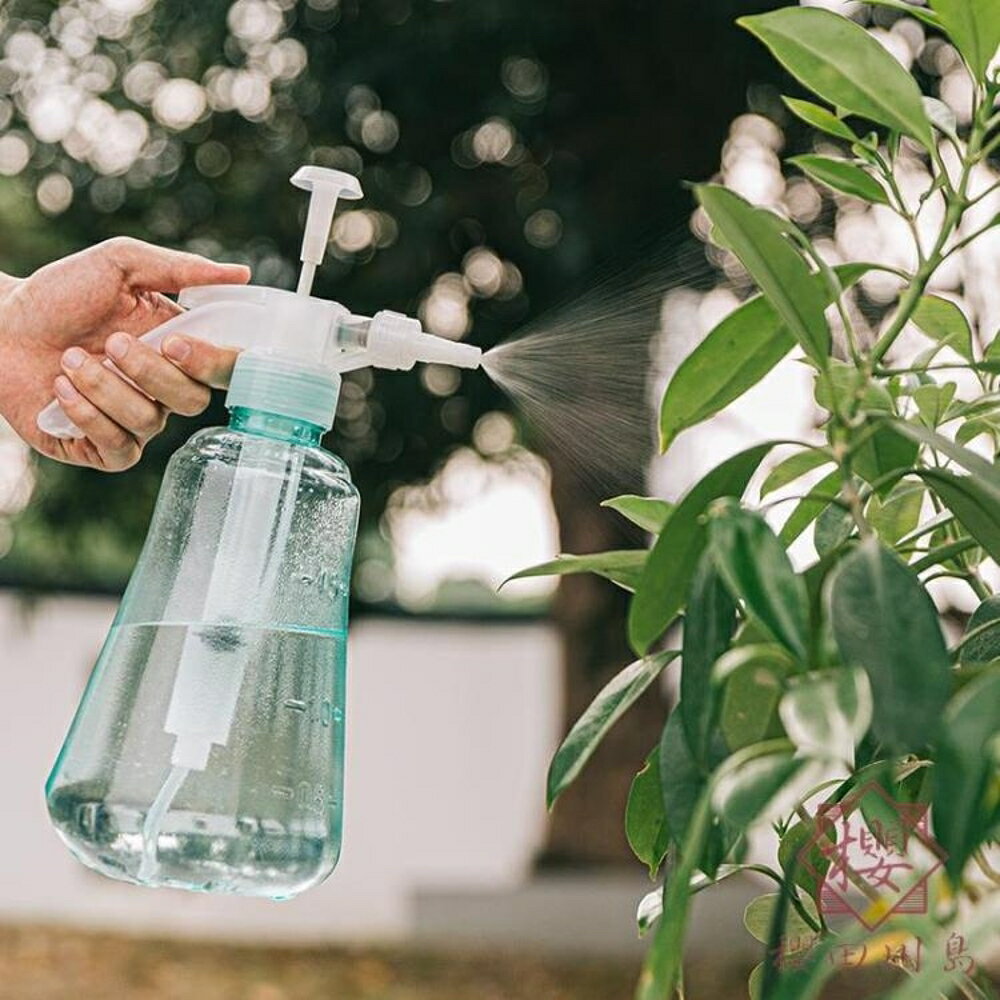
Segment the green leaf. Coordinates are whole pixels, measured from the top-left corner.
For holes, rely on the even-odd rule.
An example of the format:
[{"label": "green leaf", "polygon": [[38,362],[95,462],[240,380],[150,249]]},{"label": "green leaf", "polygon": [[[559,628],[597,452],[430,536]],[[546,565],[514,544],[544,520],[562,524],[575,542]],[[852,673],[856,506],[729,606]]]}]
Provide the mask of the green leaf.
[{"label": "green leaf", "polygon": [[713,506],[709,525],[710,545],[714,562],[733,595],[742,600],[749,615],[761,624],[801,662],[807,658],[808,606],[804,582],[793,571],[784,547],[760,514],[743,510],[736,502],[722,501]]},{"label": "green leaf", "polygon": [[[830,865],[830,860],[813,840],[814,832],[813,824],[799,821],[787,829],[780,839],[778,850],[778,861],[787,877],[790,873],[795,883],[804,889],[812,899],[818,898],[822,883],[813,873],[825,874]],[[800,857],[805,852],[810,865],[800,864]]]},{"label": "green leaf", "polygon": [[939,18],[943,29],[955,44],[964,58],[977,81],[985,81],[987,68],[1000,46],[1000,7],[995,0],[931,0],[931,6]]},{"label": "green leaf", "polygon": [[789,158],[788,162],[793,163],[814,180],[840,193],[857,198],[870,203],[888,205],[889,199],[883,187],[863,169],[847,161],[815,154],[806,154]]},{"label": "green leaf", "polygon": [[645,549],[633,550],[616,550],[586,555],[561,554],[555,559],[520,571],[509,577],[501,586],[514,580],[542,576],[593,573],[611,581],[628,591],[634,591],[638,585],[648,553]]},{"label": "green leaf", "polygon": [[[965,662],[987,662],[1000,657],[1000,626],[983,632],[965,642],[961,650],[961,660]],[[986,625],[1000,620],[1000,596],[994,595],[984,600],[977,608],[968,621],[965,634],[967,636]]]},{"label": "green leaf", "polygon": [[637,858],[648,866],[650,877],[655,878],[670,845],[671,837],[664,810],[659,764],[659,751],[657,747],[649,756],[644,766],[633,780],[626,805],[625,826],[627,839]]},{"label": "green leaf", "polygon": [[916,462],[918,448],[910,438],[897,432],[894,424],[880,421],[852,454],[852,467],[869,485],[879,483],[879,493],[884,496],[888,495],[896,484],[890,475],[895,472],[901,476],[910,471]]},{"label": "green leaf", "polygon": [[790,546],[816,519],[831,503],[831,498],[836,497],[841,485],[841,474],[839,469],[835,469],[801,499],[779,532],[779,539],[786,547]]},{"label": "green leaf", "polygon": [[913,137],[928,148],[934,143],[933,134],[922,107],[920,91],[913,79],[891,55],[859,25],[830,11],[814,8],[789,7],[761,15],[740,18],[737,22],[763,41],[783,66],[805,86],[833,106],[861,116]]},{"label": "green leaf", "polygon": [[980,417],[971,419],[962,424],[955,433],[955,441],[964,446],[983,434],[989,434],[995,441],[1000,433],[1000,417],[991,415],[987,417]]},{"label": "green leaf", "polygon": [[952,568],[957,567],[956,557],[977,547],[977,543],[972,538],[962,538],[957,541],[933,547],[918,558],[910,562],[911,569],[916,573],[920,573],[931,567],[941,565],[947,565]]},{"label": "green leaf", "polygon": [[743,830],[758,820],[766,818],[774,803],[788,782],[809,763],[804,759],[796,756],[787,741],[776,740],[769,743],[758,744],[737,752],[728,758],[720,768],[713,783],[712,807],[731,825]]},{"label": "green leaf", "polygon": [[707,527],[700,521],[709,503],[721,496],[741,496],[758,466],[773,445],[766,443],[737,453],[710,472],[693,487],[676,507],[650,552],[630,607],[628,628],[632,647],[643,654],[661,636],[680,609],[687,595],[689,585],[707,541]]},{"label": "green leaf", "polygon": [[626,494],[603,501],[601,506],[612,509],[645,531],[657,535],[663,528],[673,509],[673,504],[663,499]]},{"label": "green leaf", "polygon": [[[665,451],[680,432],[716,414],[758,382],[793,349],[795,340],[768,299],[758,294],[747,300],[721,320],[680,365],[669,382],[661,403],[660,420],[660,450]],[[873,266],[866,263],[839,265],[834,271],[843,290],[852,287]],[[825,306],[834,299],[824,275],[814,274],[809,278],[821,292]]]},{"label": "green leaf", "polygon": [[925,335],[938,342],[947,341],[962,357],[971,362],[974,360],[972,341],[972,330],[964,313],[954,302],[935,295],[923,295],[920,300],[912,316],[912,321]]},{"label": "green leaf", "polygon": [[717,185],[701,185],[696,188],[697,197],[713,225],[721,234],[773,307],[785,326],[810,358],[821,367],[825,367],[830,351],[831,337],[824,313],[827,300],[820,287],[811,279],[812,273],[804,258],[782,233],[771,214],[752,206],[734,192]]},{"label": "green leaf", "polygon": [[783,731],[776,712],[783,690],[784,679],[794,668],[783,648],[774,643],[734,648],[719,664],[728,675],[725,683],[719,720],[719,726],[728,749],[734,752],[764,740],[781,736]]},{"label": "green leaf", "polygon": [[855,523],[851,512],[839,504],[831,504],[820,513],[817,519],[814,534],[814,544],[818,555],[825,556],[841,547],[851,536],[854,531]]},{"label": "green leaf", "polygon": [[676,707],[668,719],[662,733],[658,749],[658,757],[663,807],[671,837],[679,847],[684,843],[699,799],[706,785],[706,776],[692,755],[685,737],[680,708]]},{"label": "green leaf", "polygon": [[807,124],[832,136],[851,142],[858,142],[859,138],[850,127],[828,109],[809,101],[787,97],[782,97],[783,101],[792,113]]},{"label": "green leaf", "polygon": [[936,731],[951,683],[950,663],[934,604],[912,571],[871,537],[858,545],[841,563],[832,580],[830,607],[833,632],[844,664],[862,667],[867,672],[874,701],[873,734],[895,752],[915,751],[926,745]]},{"label": "green leaf", "polygon": [[944,384],[930,383],[922,385],[913,390],[912,397],[917,406],[920,417],[927,426],[935,428],[943,421],[957,389],[956,383],[950,382]]},{"label": "green leaf", "polygon": [[883,541],[889,545],[893,545],[916,528],[918,524],[925,494],[924,488],[917,484],[903,482],[895,487],[884,500],[874,493],[869,500],[865,514],[870,525]]},{"label": "green leaf", "polygon": [[679,709],[687,742],[696,760],[703,765],[707,763],[710,738],[716,711],[712,680],[712,668],[718,658],[726,651],[737,624],[736,606],[707,552],[703,557],[693,580],[684,621]]},{"label": "green leaf", "polygon": [[646,957],[636,993],[636,1000],[663,1000],[672,996],[681,974],[683,945],[690,903],[690,880],[702,854],[711,828],[711,810],[707,790],[701,796],[694,810],[688,832],[675,864],[664,886],[662,915],[657,926],[653,941]]},{"label": "green leaf", "polygon": [[666,651],[637,661],[622,670],[602,689],[574,725],[554,756],[548,772],[547,800],[549,808],[579,774],[608,731],[657,678],[665,666],[678,655],[678,651]]},{"label": "green leaf", "polygon": [[938,497],[955,516],[969,534],[995,559],[1000,558],[1000,497],[992,490],[974,476],[958,476],[941,469],[925,469],[918,473]]},{"label": "green leaf", "polygon": [[818,448],[810,448],[794,453],[782,461],[771,470],[761,487],[761,494],[762,498],[794,481],[807,473],[834,461],[832,457],[826,450]]},{"label": "green leaf", "polygon": [[867,731],[872,717],[872,697],[867,676],[858,668],[837,668],[823,671],[814,671],[798,678],[792,678],[779,707],[779,714],[787,735],[801,752],[815,756],[826,753],[853,767],[855,748]]},{"label": "green leaf", "polygon": [[[768,943],[771,927],[780,897],[780,893],[767,893],[755,898],[746,906],[743,916],[743,923],[748,932],[759,942],[764,944]],[[788,952],[791,956],[798,950],[810,947],[815,941],[815,931],[794,909],[789,908],[784,922],[783,935],[789,943]],[[813,918],[819,923],[815,903],[807,897],[800,901]],[[799,948],[793,947],[798,942]]]},{"label": "green leaf", "polygon": [[981,484],[1000,497],[1000,471],[993,464],[974,452],[957,444],[943,435],[920,425],[897,419],[892,421],[893,426],[902,434],[919,443],[927,446],[951,459],[978,478]]},{"label": "green leaf", "polygon": [[935,757],[932,798],[935,837],[948,853],[946,868],[954,885],[958,884],[966,862],[972,853],[990,838],[991,816],[996,800],[988,801],[989,785],[995,774],[995,762],[988,750],[988,744],[1000,731],[1000,673],[992,672],[971,682],[955,695],[947,709]]}]

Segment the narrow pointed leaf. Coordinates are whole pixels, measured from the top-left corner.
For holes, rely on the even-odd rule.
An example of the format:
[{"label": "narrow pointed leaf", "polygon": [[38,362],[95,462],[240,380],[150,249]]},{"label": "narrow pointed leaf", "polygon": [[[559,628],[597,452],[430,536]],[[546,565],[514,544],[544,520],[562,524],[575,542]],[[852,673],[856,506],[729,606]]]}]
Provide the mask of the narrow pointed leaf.
[{"label": "narrow pointed leaf", "polygon": [[612,509],[645,531],[656,534],[661,531],[673,509],[673,503],[657,498],[626,494],[603,501],[602,506]]},{"label": "narrow pointed leaf", "polygon": [[829,605],[835,639],[845,665],[863,667],[870,681],[874,704],[872,729],[875,736],[895,752],[915,751],[926,745],[936,732],[951,684],[950,662],[933,602],[912,571],[871,537],[857,546],[853,552],[843,559],[833,578]]},{"label": "narrow pointed leaf", "polygon": [[1000,472],[995,465],[976,453],[960,445],[943,435],[920,425],[897,419],[892,421],[893,426],[902,434],[919,443],[927,446],[951,459],[980,480],[980,484],[1000,496]]},{"label": "narrow pointed leaf", "polygon": [[678,655],[678,651],[667,651],[634,662],[619,673],[602,689],[574,725],[553,758],[549,769],[547,787],[547,800],[550,807],[558,797],[576,778],[609,730],[657,678],[665,666]]},{"label": "narrow pointed leaf", "polygon": [[828,301],[820,288],[812,279],[812,273],[804,258],[783,234],[770,214],[752,206],[734,192],[717,185],[702,185],[696,189],[698,199],[711,221],[772,305],[785,326],[809,357],[821,367],[825,367],[830,351],[831,337],[824,313]]},{"label": "narrow pointed leaf", "polygon": [[834,461],[833,457],[825,450],[817,448],[810,448],[793,454],[781,462],[770,471],[761,487],[761,494],[762,498],[794,481],[807,473]]},{"label": "narrow pointed leaf", "polygon": [[933,143],[933,133],[923,110],[919,88],[900,63],[860,26],[847,18],[819,8],[788,7],[765,14],[741,18],[737,21],[764,42],[781,64],[804,85],[833,106],[861,116],[917,139],[927,147]]},{"label": "narrow pointed leaf", "polygon": [[677,614],[686,598],[689,585],[707,541],[707,529],[702,522],[702,515],[713,500],[723,496],[741,496],[761,461],[773,445],[769,442],[745,450],[725,461],[700,480],[677,505],[649,554],[630,607],[629,618],[629,636],[633,647],[642,655],[660,637]]},{"label": "narrow pointed leaf", "polygon": [[869,203],[888,205],[889,200],[885,190],[873,177],[860,167],[847,161],[814,154],[807,154],[789,158],[788,162],[793,163],[814,180],[840,193],[861,199]]},{"label": "narrow pointed leaf", "polygon": [[593,573],[609,580],[626,590],[634,591],[640,579],[648,552],[644,549],[632,550],[615,550],[587,555],[562,554],[555,559],[520,571],[509,577],[503,584],[515,580],[542,576]]},{"label": "narrow pointed leaf", "polygon": [[853,143],[859,141],[859,137],[847,124],[826,108],[809,101],[787,97],[781,98],[790,111],[801,120],[813,127],[830,135]]}]

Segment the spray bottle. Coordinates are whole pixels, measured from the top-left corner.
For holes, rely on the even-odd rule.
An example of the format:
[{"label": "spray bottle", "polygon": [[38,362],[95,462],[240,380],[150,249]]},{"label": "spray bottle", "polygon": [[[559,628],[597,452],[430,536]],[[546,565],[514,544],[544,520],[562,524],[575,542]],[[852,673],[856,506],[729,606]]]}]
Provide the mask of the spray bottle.
[{"label": "spray bottle", "polygon": [[[112,878],[147,885],[287,898],[325,879],[337,862],[341,841],[348,595],[360,500],[344,462],[320,448],[320,438],[333,424],[342,373],[366,366],[407,370],[420,360],[476,369],[480,350],[425,334],[417,321],[387,310],[367,319],[310,294],[315,269],[323,260],[337,199],[362,196],[355,176],[306,166],[291,181],[311,192],[297,292],[254,286],[200,287],[180,293],[184,312],[142,338],[155,345],[173,330],[242,349],[228,391],[229,427],[201,430],[170,458],[143,550],[45,789],[50,816],[61,838],[84,864]],[[80,435],[61,409],[51,404],[38,416],[41,429],[60,436]]]}]

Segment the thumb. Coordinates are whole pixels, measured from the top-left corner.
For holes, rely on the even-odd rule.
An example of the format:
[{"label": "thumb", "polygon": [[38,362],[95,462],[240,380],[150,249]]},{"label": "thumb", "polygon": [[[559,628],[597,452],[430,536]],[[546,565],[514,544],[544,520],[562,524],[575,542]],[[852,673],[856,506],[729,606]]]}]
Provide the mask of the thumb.
[{"label": "thumb", "polygon": [[215,388],[227,388],[239,351],[238,349],[213,345],[206,341],[177,334],[172,334],[165,339],[161,346],[161,353],[184,372],[197,381]]},{"label": "thumb", "polygon": [[242,264],[219,263],[193,253],[168,249],[130,238],[118,238],[107,241],[99,248],[122,273],[129,285],[160,292],[175,293],[186,287],[211,284],[246,284],[250,277],[250,269]]}]

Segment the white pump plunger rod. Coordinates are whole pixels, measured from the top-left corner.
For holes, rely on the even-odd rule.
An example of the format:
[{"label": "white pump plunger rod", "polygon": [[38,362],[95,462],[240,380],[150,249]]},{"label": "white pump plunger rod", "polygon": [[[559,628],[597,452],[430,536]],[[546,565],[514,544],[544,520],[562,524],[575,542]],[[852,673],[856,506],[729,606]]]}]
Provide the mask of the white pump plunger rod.
[{"label": "white pump plunger rod", "polygon": [[358,178],[348,173],[315,166],[303,166],[292,176],[291,183],[311,193],[300,255],[303,264],[297,289],[298,294],[308,296],[311,292],[316,267],[322,263],[326,252],[336,205],[339,198],[354,200],[362,198],[362,192]]}]

